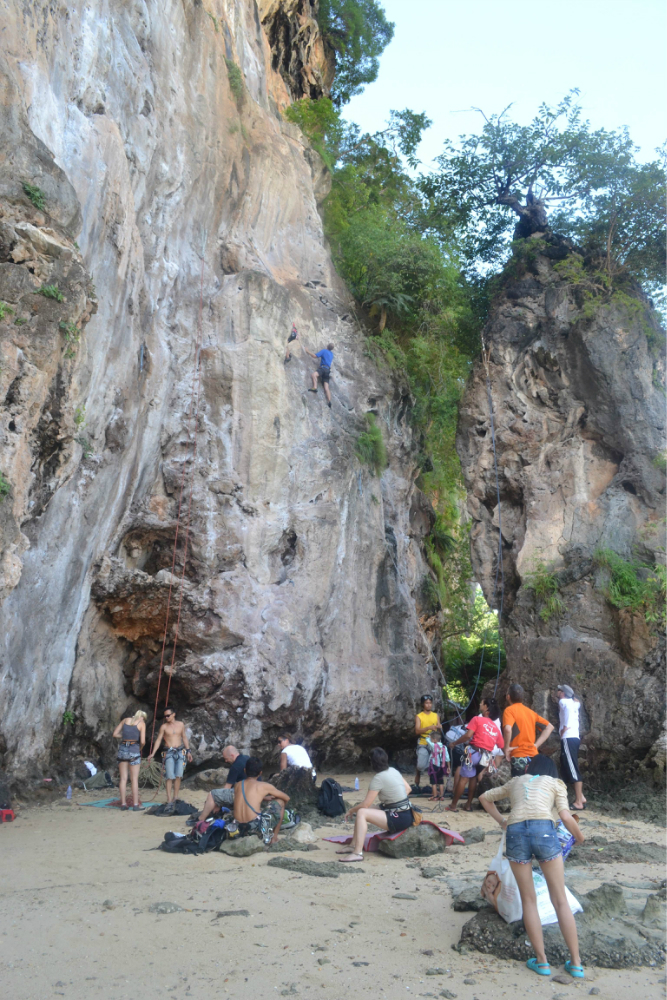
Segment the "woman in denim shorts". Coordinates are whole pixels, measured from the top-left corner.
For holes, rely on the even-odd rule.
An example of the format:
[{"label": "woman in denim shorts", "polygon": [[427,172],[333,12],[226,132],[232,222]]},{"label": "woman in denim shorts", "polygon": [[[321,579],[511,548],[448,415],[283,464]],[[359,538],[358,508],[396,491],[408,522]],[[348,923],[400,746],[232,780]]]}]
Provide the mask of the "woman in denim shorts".
[{"label": "woman in denim shorts", "polygon": [[[545,954],[542,928],[538,911],[532,871],[532,858],[536,858],[544,875],[562,934],[572,956],[565,964],[565,970],[575,978],[585,978],[580,959],[576,924],[565,893],[563,856],[556,832],[558,816],[579,844],[584,842],[584,837],[569,809],[566,786],[559,779],[555,763],[545,755],[539,754],[533,757],[526,774],[511,779],[507,784],[491,789],[479,797],[484,808],[506,831],[506,855],[519,888],[523,910],[523,922],[536,955],[527,962],[527,967],[541,976],[551,976],[551,971]],[[512,809],[506,821],[500,813],[494,802],[509,797]]]}]

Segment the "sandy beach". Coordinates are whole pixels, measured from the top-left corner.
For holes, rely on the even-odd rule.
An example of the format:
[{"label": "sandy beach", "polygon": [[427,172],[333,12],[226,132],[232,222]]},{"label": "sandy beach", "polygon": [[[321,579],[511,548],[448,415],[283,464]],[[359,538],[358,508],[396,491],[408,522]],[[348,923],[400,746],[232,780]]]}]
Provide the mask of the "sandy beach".
[{"label": "sandy beach", "polygon": [[[455,996],[461,1000],[525,997],[581,997],[595,986],[601,998],[654,1000],[665,995],[665,967],[618,970],[586,968],[586,981],[561,984],[538,978],[519,963],[471,952],[462,956],[451,948],[472,913],[452,911],[449,880],[483,873],[497,849],[499,830],[484,812],[426,815],[463,834],[473,826],[489,831],[484,842],[451,849],[429,860],[445,869],[443,878],[425,879],[413,862],[372,854],[336,879],[317,878],[268,867],[264,853],[242,861],[217,852],[199,856],[173,856],[155,850],[167,829],[186,830],[184,818],[161,818],[82,805],[96,796],[76,791],[72,802],[22,808],[15,822],[0,828],[0,965],[4,996],[19,1000],[64,996],[76,1000],[148,997],[216,998],[320,995],[336,1000],[347,1000],[352,991],[385,998]],[[575,862],[567,877],[574,891],[612,881],[660,884],[665,867],[655,864],[598,864],[578,872]],[[665,842],[665,830],[644,823],[609,818],[591,809],[581,817],[583,830],[617,840]],[[282,855],[317,861],[334,860],[336,847],[319,839],[317,852]],[[352,829],[341,822],[315,830],[319,838]],[[206,793],[184,788],[182,797],[201,807]],[[370,776],[361,775],[361,792],[345,794],[351,803],[362,798]],[[156,913],[149,909],[157,903],[177,904],[174,913]],[[217,916],[224,910],[245,910],[249,915]],[[353,785],[354,775],[336,775],[341,784]],[[396,892],[411,895],[414,899],[395,899]],[[642,896],[626,887],[627,896]]]}]

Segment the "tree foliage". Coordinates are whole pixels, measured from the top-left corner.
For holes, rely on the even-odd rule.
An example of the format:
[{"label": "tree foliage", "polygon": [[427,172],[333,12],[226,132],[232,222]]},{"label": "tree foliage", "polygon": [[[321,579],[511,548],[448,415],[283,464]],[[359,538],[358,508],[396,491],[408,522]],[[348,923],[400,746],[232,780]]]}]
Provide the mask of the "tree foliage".
[{"label": "tree foliage", "polygon": [[463,627],[463,631],[450,635],[443,634],[443,661],[447,684],[447,697],[457,702],[468,701],[476,692],[478,696],[486,682],[495,680],[506,665],[506,654],[499,631],[497,614],[489,609],[481,590],[478,586]]},{"label": "tree foliage", "polygon": [[364,86],[377,78],[379,67],[379,57],[393,37],[394,24],[388,21],[378,0],[320,0],[318,20],[324,40],[334,50],[336,63],[334,84],[331,95],[334,104],[339,107],[349,102],[351,98],[362,91]]},{"label": "tree foliage", "polygon": [[489,267],[498,268],[509,256],[511,241],[549,228],[576,241],[586,251],[602,260],[610,275],[624,268],[650,287],[663,282],[665,253],[664,168],[659,159],[645,165],[636,161],[636,148],[625,128],[617,131],[595,130],[582,117],[574,89],[555,108],[543,103],[530,125],[520,125],[510,119],[509,109],[484,118],[480,133],[461,136],[457,145],[447,141],[436,171],[420,180],[420,189],[429,202],[431,224],[444,239],[458,243],[469,271],[487,274]]}]

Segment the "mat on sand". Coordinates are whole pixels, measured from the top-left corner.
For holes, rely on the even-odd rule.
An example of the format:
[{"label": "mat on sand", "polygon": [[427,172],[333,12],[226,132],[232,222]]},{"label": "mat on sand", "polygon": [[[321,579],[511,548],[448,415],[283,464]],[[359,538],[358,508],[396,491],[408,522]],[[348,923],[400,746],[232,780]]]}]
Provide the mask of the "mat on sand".
[{"label": "mat on sand", "polygon": [[[366,835],[363,850],[365,852],[374,852],[378,851],[379,842],[383,840],[395,840],[408,831],[404,830],[393,834],[386,832],[370,833]],[[422,825],[429,825],[435,827],[443,836],[447,846],[449,846],[455,841],[464,845],[464,838],[459,834],[442,827],[435,823],[428,820],[422,820]],[[344,845],[352,842],[353,837],[351,834],[322,838],[327,841]]]},{"label": "mat on sand", "polygon": [[[91,802],[87,802],[81,803],[81,805],[99,807],[115,807],[119,808],[121,804],[119,798],[109,798]],[[143,804],[139,801],[139,806],[141,809],[148,808],[148,804]]]}]

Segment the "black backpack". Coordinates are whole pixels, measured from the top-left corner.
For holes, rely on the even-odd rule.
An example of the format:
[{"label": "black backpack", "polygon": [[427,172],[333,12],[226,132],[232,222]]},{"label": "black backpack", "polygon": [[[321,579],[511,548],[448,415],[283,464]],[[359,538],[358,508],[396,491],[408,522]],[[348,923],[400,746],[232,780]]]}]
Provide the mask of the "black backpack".
[{"label": "black backpack", "polygon": [[328,778],[323,781],[318,795],[317,806],[318,810],[327,816],[332,818],[344,814],[346,810],[341,787],[333,778]]}]

